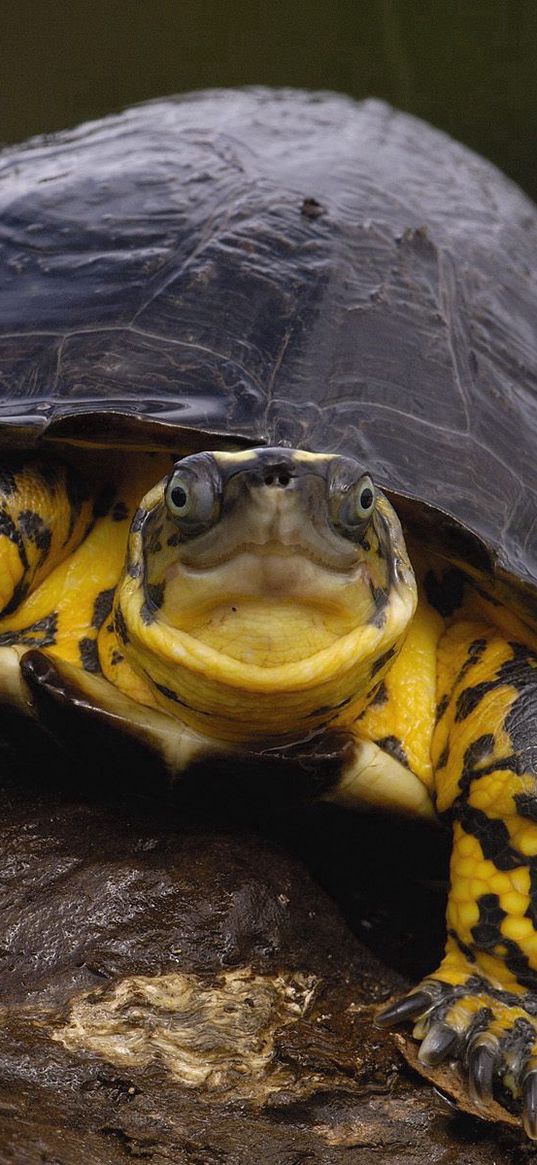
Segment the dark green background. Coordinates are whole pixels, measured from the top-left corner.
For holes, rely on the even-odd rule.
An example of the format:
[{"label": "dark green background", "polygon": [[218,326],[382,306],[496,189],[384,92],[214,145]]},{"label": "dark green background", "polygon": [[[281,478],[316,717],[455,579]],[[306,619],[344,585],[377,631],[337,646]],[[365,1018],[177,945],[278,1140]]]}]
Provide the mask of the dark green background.
[{"label": "dark green background", "polygon": [[432,122],[489,156],[537,197],[537,0],[299,0],[97,0],[0,0],[0,140],[12,142],[31,134],[71,125],[153,96],[201,87],[260,83],[338,89],[358,96],[377,95]]}]

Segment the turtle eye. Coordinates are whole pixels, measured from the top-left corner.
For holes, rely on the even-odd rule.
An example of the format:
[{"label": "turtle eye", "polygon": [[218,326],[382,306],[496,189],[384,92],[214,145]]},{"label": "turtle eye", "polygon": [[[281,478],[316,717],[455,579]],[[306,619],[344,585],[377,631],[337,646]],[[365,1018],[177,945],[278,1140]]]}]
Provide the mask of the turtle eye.
[{"label": "turtle eye", "polygon": [[336,481],[335,486],[331,491],[329,505],[333,522],[337,530],[345,537],[355,541],[360,538],[375,509],[376,499],[375,487],[371,478],[368,474],[363,474],[356,480]]},{"label": "turtle eye", "polygon": [[220,497],[210,474],[195,473],[190,470],[179,467],[169,477],[165,491],[165,502],[170,516],[178,522],[183,522],[190,527],[207,527],[217,519],[220,507]]},{"label": "turtle eye", "polygon": [[167,486],[166,493],[166,504],[170,512],[173,516],[182,517],[187,514],[192,500],[192,495],[189,482],[180,472],[173,475]]},{"label": "turtle eye", "polygon": [[359,522],[367,521],[372,514],[375,504],[375,491],[373,483],[369,476],[365,475],[359,482],[355,492],[355,504],[356,520]]}]

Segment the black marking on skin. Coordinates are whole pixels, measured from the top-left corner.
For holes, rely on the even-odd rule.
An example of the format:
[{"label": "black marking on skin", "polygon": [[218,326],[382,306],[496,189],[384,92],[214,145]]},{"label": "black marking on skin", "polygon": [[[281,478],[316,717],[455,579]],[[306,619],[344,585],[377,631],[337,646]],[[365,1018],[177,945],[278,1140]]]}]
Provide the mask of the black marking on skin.
[{"label": "black marking on skin", "polygon": [[0,471],[0,494],[2,494],[6,497],[9,497],[16,493],[18,488],[17,479],[17,474],[4,466]]},{"label": "black marking on skin", "polygon": [[58,622],[58,614],[54,611],[43,617],[25,628],[0,634],[0,646],[11,646],[20,644],[30,647],[45,647],[53,645],[56,641]]},{"label": "black marking on skin", "polygon": [[121,643],[125,645],[129,642],[129,637],[127,625],[121,608],[118,604],[115,609],[114,622],[114,629]]},{"label": "black marking on skin", "polygon": [[438,724],[447,709],[449,705],[450,700],[449,695],[445,694],[439,701],[436,707],[435,718],[435,724]]},{"label": "black marking on skin", "polygon": [[[60,479],[61,468],[56,462],[43,462],[36,466],[38,472],[48,491],[53,495],[57,492],[58,484]],[[70,467],[65,466],[65,471],[67,474],[70,470]]]},{"label": "black marking on skin", "polygon": [[482,1006],[475,1014],[472,1020],[471,1028],[472,1036],[487,1029],[488,1029],[494,1018],[494,1013],[492,1008],[488,1006]]},{"label": "black marking on skin", "polygon": [[534,793],[522,792],[514,795],[514,801],[519,815],[533,822],[537,823],[537,795]]},{"label": "black marking on skin", "polygon": [[117,666],[119,664],[124,661],[124,657],[118,650],[114,649],[111,655],[110,661],[113,666]]},{"label": "black marking on skin", "polygon": [[107,484],[101,491],[94,502],[93,511],[93,515],[94,519],[106,516],[109,513],[115,498],[115,488]]},{"label": "black marking on skin", "polygon": [[371,669],[371,679],[393,658],[396,653],[396,648],[393,646],[380,656],[374,662]]},{"label": "black marking on skin", "polygon": [[472,936],[479,950],[492,951],[502,939],[500,928],[502,920],[508,915],[500,905],[499,896],[488,892],[477,899],[477,904],[479,911],[479,920],[471,929]]},{"label": "black marking on skin", "polygon": [[175,691],[154,681],[152,681],[157,690],[168,699],[188,709],[193,710],[190,704],[179,698]]},{"label": "black marking on skin", "polygon": [[[520,995],[502,988],[497,988],[489,981],[478,975],[470,975],[465,984],[446,988],[452,995],[452,1001],[468,994],[488,995],[491,999],[496,1000],[507,1006],[521,1006],[522,1002],[526,1010],[531,1014],[537,1013],[537,999],[533,1000],[526,999],[522,1000]],[[502,937],[502,943],[506,945],[507,941]]]},{"label": "black marking on skin", "polygon": [[10,600],[0,612],[0,617],[7,616],[17,609],[20,604],[27,595],[30,588],[30,583],[28,579],[24,578],[17,583]]},{"label": "black marking on skin", "polygon": [[[533,992],[537,992],[537,972],[531,968],[527,957],[514,940],[507,939],[502,935],[501,940],[506,952],[503,957],[505,964],[515,977],[518,983]],[[528,1001],[524,999],[524,1005],[529,1012]],[[535,1040],[535,1030],[532,1028],[532,1040]],[[533,1003],[537,1011],[537,1000]]]},{"label": "black marking on skin", "polygon": [[[492,753],[494,747],[495,739],[493,733],[486,733],[477,738],[469,745],[465,751],[463,761],[463,779],[469,777],[471,781],[475,776],[483,775],[483,770],[476,770],[476,765]],[[489,765],[489,771],[494,771]],[[494,762],[496,768],[497,761]]]},{"label": "black marking on skin", "polygon": [[484,857],[492,861],[498,870],[503,871],[513,870],[528,863],[526,858],[512,846],[508,828],[504,821],[498,818],[491,818],[483,811],[466,803],[455,804],[453,811],[453,818],[460,822],[465,832],[473,836],[479,841]]},{"label": "black marking on skin", "polygon": [[530,900],[527,908],[525,914],[531,921],[533,926],[537,931],[537,866],[534,862],[530,867],[530,879],[529,896]]},{"label": "black marking on skin", "polygon": [[97,632],[101,627],[104,621],[112,611],[113,602],[115,591],[115,587],[101,591],[97,596],[94,602],[91,625]]},{"label": "black marking on skin", "polygon": [[156,682],[144,668],[144,674],[149,682],[160,692],[167,698],[176,703],[196,713],[197,715],[209,717],[214,713],[201,709],[197,708],[183,700],[171,689]]},{"label": "black marking on skin", "polygon": [[99,674],[101,670],[96,641],[88,637],[84,637],[79,642],[79,649],[80,657],[83,669],[87,672],[95,674]]},{"label": "black marking on skin", "polygon": [[470,963],[476,963],[476,956],[470,947],[461,940],[454,929],[450,928],[447,932],[448,936],[454,941],[459,950]]},{"label": "black marking on skin", "polygon": [[154,554],[159,553],[162,549],[161,537],[163,530],[163,524],[159,523],[151,532],[147,545],[147,549],[149,553]]},{"label": "black marking on skin", "polygon": [[140,611],[141,618],[145,625],[151,624],[155,618],[155,612],[159,609],[163,602],[165,586],[164,583],[154,584],[156,583],[148,583],[145,588],[146,600],[142,605]]},{"label": "black marking on skin", "polygon": [[326,705],[318,707],[314,711],[307,714],[304,718],[307,719],[314,718],[319,716],[337,712],[337,711],[346,706],[351,702],[353,696],[347,696],[335,705]]},{"label": "black marking on skin", "polygon": [[449,744],[446,744],[439,757],[436,766],[436,770],[441,770],[439,769],[445,768],[448,762],[450,753]]},{"label": "black marking on skin", "polygon": [[476,665],[481,659],[487,646],[487,639],[480,638],[475,640],[469,645],[467,658],[461,668],[455,682],[455,686],[459,684],[465,677],[474,665]]},{"label": "black marking on skin", "polygon": [[134,516],[131,523],[131,531],[134,533],[139,532],[141,528],[145,519],[147,512],[143,507],[139,507]]},{"label": "black marking on skin", "polygon": [[44,562],[50,550],[52,539],[51,530],[41,517],[35,511],[29,510],[19,511],[18,518],[19,524],[23,534],[27,538],[29,542],[33,543],[40,552],[39,564]]},{"label": "black marking on skin", "polygon": [[154,685],[161,694],[172,701],[177,703],[181,703],[178,696],[176,692],[166,686],[154,681]]},{"label": "black marking on skin", "polygon": [[115,522],[120,522],[125,520],[129,515],[129,511],[127,505],[121,499],[114,504],[111,514],[112,520]]},{"label": "black marking on skin", "polygon": [[[90,495],[87,484],[71,466],[67,465],[65,472],[65,485],[70,507],[70,515],[68,527],[63,545],[67,545],[70,540],[81,513],[84,502],[88,500]],[[93,525],[96,515],[94,510],[94,514],[85,531],[82,539],[86,537]]]},{"label": "black marking on skin", "polygon": [[108,633],[112,633],[114,630],[114,626],[113,622],[107,623],[106,630]]},{"label": "black marking on skin", "polygon": [[535,739],[534,727],[537,721],[537,671],[535,666],[531,666],[531,660],[537,665],[537,656],[531,652],[524,660],[519,653],[513,662],[518,665],[520,673],[515,680],[514,676],[510,681],[517,690],[518,694],[505,718],[504,727],[510,738],[513,748],[519,760],[518,771],[537,776],[537,745]]},{"label": "black marking on skin", "polygon": [[465,688],[458,696],[456,703],[455,722],[459,722],[467,718],[477,707],[486,694],[499,685],[499,683],[492,681],[482,681],[474,686]]},{"label": "black marking on skin", "polygon": [[174,547],[178,546],[181,542],[180,533],[177,531],[170,535],[167,539],[167,545],[170,547]]},{"label": "black marking on skin", "polygon": [[[493,751],[494,739],[493,734],[485,734],[472,743],[465,752],[461,775],[458,782],[460,791],[453,805],[453,811],[468,798],[470,786],[474,781],[498,771],[507,770],[519,775],[520,769],[520,757],[515,754],[511,754],[506,757],[497,757],[491,760],[487,765],[475,766],[478,762]],[[448,817],[452,810],[448,810]],[[447,748],[443,751],[449,753]]]},{"label": "black marking on skin", "polygon": [[504,1056],[508,1063],[510,1058],[523,1062],[530,1053],[535,1042],[536,1034],[535,1028],[529,1020],[519,1017],[513,1022],[512,1026],[505,1034],[501,1042],[502,1050]]},{"label": "black marking on skin", "polygon": [[377,739],[373,742],[390,755],[399,761],[405,768],[410,768],[408,759],[402,745],[402,742],[395,735],[389,735],[383,738]]},{"label": "black marking on skin", "polygon": [[369,622],[371,626],[381,627],[385,624],[387,616],[387,601],[388,597],[386,591],[381,587],[377,587],[371,581],[370,586],[370,590],[373,600],[375,608]]},{"label": "black marking on skin", "polygon": [[16,546],[24,569],[28,570],[28,561],[24,544],[21,534],[13,520],[6,510],[0,510],[0,535],[4,535]]},{"label": "black marking on skin", "polygon": [[[521,725],[523,726],[520,748],[527,751],[529,739],[528,727],[534,720],[537,709],[537,655],[528,648],[515,642],[509,642],[513,657],[501,665],[492,679],[464,689],[457,698],[455,721],[464,720],[475,709],[486,694],[502,686],[512,686],[523,700],[522,713],[517,699],[506,717],[505,726],[510,735]],[[537,748],[535,752],[534,770],[537,776]],[[515,745],[515,752],[519,750]]]},{"label": "black marking on skin", "polygon": [[479,585],[475,582],[473,582],[473,587],[478,594],[494,607],[498,607],[502,606],[502,602],[488,591]]},{"label": "black marking on skin", "polygon": [[464,598],[465,578],[461,571],[456,568],[449,568],[439,576],[432,570],[428,571],[424,578],[424,585],[428,602],[436,610],[445,618],[451,616],[462,604]]},{"label": "black marking on skin", "polygon": [[141,563],[134,561],[129,563],[127,570],[129,577],[136,579],[140,578],[143,572],[143,569]]},{"label": "black marking on skin", "polygon": [[383,679],[374,694],[367,708],[382,706],[387,703],[389,697],[386,685]]},{"label": "black marking on skin", "polygon": [[157,610],[162,606],[165,588],[165,583],[148,583],[146,587],[146,592],[148,600]]}]

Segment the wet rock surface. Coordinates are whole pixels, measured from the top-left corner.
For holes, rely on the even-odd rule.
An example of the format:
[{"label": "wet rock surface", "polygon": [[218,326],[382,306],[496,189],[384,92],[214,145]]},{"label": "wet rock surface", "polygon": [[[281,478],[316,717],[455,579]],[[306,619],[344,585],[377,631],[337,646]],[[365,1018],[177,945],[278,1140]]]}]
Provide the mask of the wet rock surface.
[{"label": "wet rock surface", "polygon": [[382,1162],[516,1165],[532,1158],[533,1150],[517,1130],[458,1113],[404,1062],[395,1039],[373,1027],[374,1008],[430,967],[440,944],[445,848],[441,835],[408,823],[352,818],[324,806],[250,822],[157,802],[70,795],[59,790],[44,792],[18,780],[4,789],[0,852],[0,914],[1,920],[0,1165],[117,1165],[135,1160],[178,1165],[286,1165]]}]

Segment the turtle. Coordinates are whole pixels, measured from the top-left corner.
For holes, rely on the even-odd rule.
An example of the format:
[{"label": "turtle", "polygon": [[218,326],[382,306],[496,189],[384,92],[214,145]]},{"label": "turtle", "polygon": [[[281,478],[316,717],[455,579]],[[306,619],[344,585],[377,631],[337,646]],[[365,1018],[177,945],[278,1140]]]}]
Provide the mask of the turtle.
[{"label": "turtle", "polygon": [[312,798],[400,813],[403,846],[405,813],[442,821],[454,831],[445,951],[440,966],[376,1017],[384,1027],[412,1022],[423,1066],[458,1062],[472,1102],[485,1106],[493,1093],[520,1115],[528,1137],[537,1139],[537,484],[536,211],[529,199],[489,163],[425,123],[375,100],[359,103],[343,95],[251,88],[157,99],[83,126],[4,150],[0,160],[1,245],[0,308],[0,683],[4,731],[19,720],[82,746],[100,724],[127,767],[136,748],[178,782],[202,760],[244,765],[255,781],[256,760],[274,759],[291,781],[297,759]]}]

